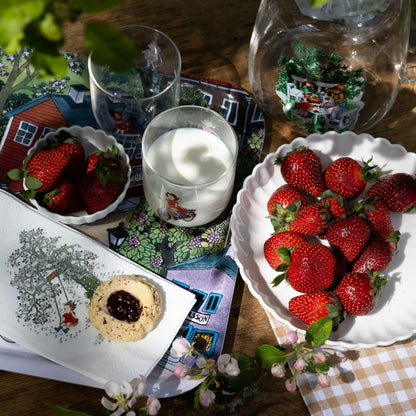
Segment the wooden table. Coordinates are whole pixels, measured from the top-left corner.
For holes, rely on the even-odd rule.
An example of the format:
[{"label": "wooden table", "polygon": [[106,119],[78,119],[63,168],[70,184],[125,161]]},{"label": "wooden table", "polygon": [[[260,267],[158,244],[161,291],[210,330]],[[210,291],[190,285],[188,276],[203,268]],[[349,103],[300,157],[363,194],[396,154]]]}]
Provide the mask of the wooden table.
[{"label": "wooden table", "polygon": [[[179,47],[183,60],[182,71],[186,73],[223,80],[250,90],[248,75],[248,58],[250,37],[260,0],[236,1],[232,0],[191,1],[187,0],[165,0],[160,3],[148,0],[128,0],[112,10],[94,16],[118,26],[129,24],[141,24],[156,27],[168,34]],[[103,390],[19,374],[0,371],[0,401],[2,414],[9,416],[34,415],[38,416],[51,415],[50,403],[96,415],[100,414]],[[257,301],[250,293],[240,277],[237,281],[224,348],[224,352],[242,353],[254,357],[256,347],[265,343],[276,344],[275,338],[265,313]],[[267,374],[259,382],[259,393],[250,398],[236,410],[235,415],[290,415],[305,416],[309,413],[299,393],[287,393],[281,379],[276,379]],[[416,125],[416,84],[404,84],[392,109],[382,121],[367,133],[387,138],[393,142],[404,145],[409,151],[416,152],[416,139],[412,130]],[[267,120],[267,132],[263,155],[273,151],[282,144],[305,134],[295,130],[288,125]],[[201,414],[215,414],[214,408],[197,412],[192,410],[192,403],[187,395],[162,400],[160,415]],[[68,40],[63,49],[67,51],[83,53],[81,24],[77,23],[67,27]],[[105,229],[119,223],[119,217],[110,217],[92,226],[81,227],[84,231],[107,244]]]}]

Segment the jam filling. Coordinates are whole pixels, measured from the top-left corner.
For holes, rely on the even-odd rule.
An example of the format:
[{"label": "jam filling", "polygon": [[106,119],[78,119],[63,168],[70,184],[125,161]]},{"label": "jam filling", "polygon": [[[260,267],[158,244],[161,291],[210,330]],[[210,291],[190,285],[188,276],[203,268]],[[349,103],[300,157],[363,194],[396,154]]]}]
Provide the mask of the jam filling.
[{"label": "jam filling", "polygon": [[134,296],[130,293],[123,290],[118,290],[120,291],[113,292],[109,297],[107,301],[107,308],[110,315],[119,320],[129,322],[129,323],[138,321],[142,312],[142,307],[139,300]]}]

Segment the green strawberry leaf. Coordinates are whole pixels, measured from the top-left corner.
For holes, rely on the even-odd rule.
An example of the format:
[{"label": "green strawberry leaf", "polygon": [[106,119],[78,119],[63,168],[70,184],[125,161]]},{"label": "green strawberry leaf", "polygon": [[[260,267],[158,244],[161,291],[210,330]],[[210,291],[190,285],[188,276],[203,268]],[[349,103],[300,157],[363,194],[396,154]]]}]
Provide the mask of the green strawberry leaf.
[{"label": "green strawberry leaf", "polygon": [[273,287],[275,287],[279,285],[283,280],[285,280],[286,275],[287,274],[283,273],[274,278],[271,283]]},{"label": "green strawberry leaf", "polygon": [[328,316],[321,318],[317,321],[311,323],[306,332],[305,339],[307,343],[313,347],[318,347],[325,343],[332,333],[333,325],[332,319]]},{"label": "green strawberry leaf", "polygon": [[10,179],[15,180],[20,180],[24,178],[24,171],[21,169],[16,168],[11,170],[6,174],[8,175]]},{"label": "green strawberry leaf", "polygon": [[269,345],[262,345],[256,349],[255,358],[259,366],[269,371],[274,363],[282,363],[286,362],[287,358],[285,352],[281,350],[276,347]]},{"label": "green strawberry leaf", "polygon": [[27,176],[25,182],[26,187],[30,190],[35,191],[38,189],[42,186],[42,182],[37,178],[31,176]]}]

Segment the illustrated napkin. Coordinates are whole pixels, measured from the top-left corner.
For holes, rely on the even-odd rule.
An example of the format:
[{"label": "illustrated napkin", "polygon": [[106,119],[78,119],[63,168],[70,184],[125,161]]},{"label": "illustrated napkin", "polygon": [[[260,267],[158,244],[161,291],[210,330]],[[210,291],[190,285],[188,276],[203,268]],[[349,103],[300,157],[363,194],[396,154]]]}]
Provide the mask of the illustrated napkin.
[{"label": "illustrated napkin", "polygon": [[[150,272],[71,228],[51,220],[4,191],[0,191],[0,203],[4,219],[7,212],[7,221],[0,222],[0,232],[3,237],[0,244],[0,279],[1,291],[0,314],[0,334],[37,353],[103,384],[109,380],[130,380],[140,374],[147,376],[162,357],[180,328],[195,301],[194,294]],[[163,312],[156,327],[141,340],[133,343],[122,343],[111,341],[101,336],[98,330],[92,326],[88,318],[88,299],[102,280],[106,280],[117,274],[140,274],[156,285],[163,298]],[[77,316],[69,325],[61,325],[68,308]]]},{"label": "illustrated napkin", "polygon": [[[416,334],[408,340],[399,342],[386,347],[365,348],[358,350],[349,350],[339,347],[322,346],[324,350],[331,356],[331,360],[334,365],[328,373],[331,380],[331,386],[323,388],[317,383],[314,375],[304,374],[298,375],[298,384],[300,392],[309,411],[312,416],[370,416],[412,416],[416,414]],[[275,319],[270,313],[266,312],[278,342],[282,343],[288,328]]]}]

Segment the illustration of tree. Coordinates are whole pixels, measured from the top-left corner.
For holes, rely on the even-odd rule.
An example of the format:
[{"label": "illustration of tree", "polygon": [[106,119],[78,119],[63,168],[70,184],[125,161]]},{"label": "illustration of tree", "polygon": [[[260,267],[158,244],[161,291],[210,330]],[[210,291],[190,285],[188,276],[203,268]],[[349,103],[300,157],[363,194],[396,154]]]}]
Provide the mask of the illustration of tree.
[{"label": "illustration of tree", "polygon": [[62,289],[57,281],[50,282],[46,279],[53,271],[57,271],[69,294],[78,286],[85,288],[85,297],[89,298],[101,282],[95,275],[98,268],[97,255],[81,248],[78,244],[69,245],[60,243],[60,237],[48,237],[42,228],[28,230],[23,230],[19,236],[20,247],[9,256],[8,263],[14,276],[10,284],[18,290],[18,308],[17,317],[19,321],[29,324],[43,324],[48,321],[55,305],[54,298],[61,293]]},{"label": "illustration of tree", "polygon": [[[59,80],[53,79],[47,82],[44,81],[36,82],[39,74],[29,63],[31,52],[27,50],[20,50],[14,54],[6,54],[2,48],[0,48],[0,126],[2,135],[8,120],[4,118],[4,114],[9,111],[38,97],[49,94],[61,94],[68,86],[69,77],[65,77]],[[64,54],[70,72],[80,75],[85,68],[85,66],[79,54]]]}]

